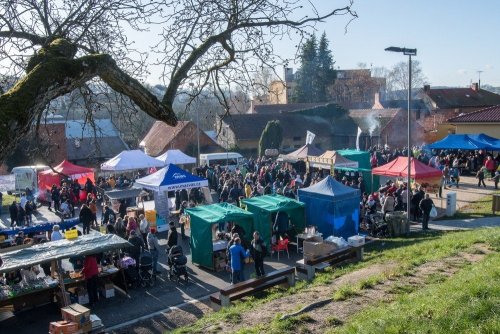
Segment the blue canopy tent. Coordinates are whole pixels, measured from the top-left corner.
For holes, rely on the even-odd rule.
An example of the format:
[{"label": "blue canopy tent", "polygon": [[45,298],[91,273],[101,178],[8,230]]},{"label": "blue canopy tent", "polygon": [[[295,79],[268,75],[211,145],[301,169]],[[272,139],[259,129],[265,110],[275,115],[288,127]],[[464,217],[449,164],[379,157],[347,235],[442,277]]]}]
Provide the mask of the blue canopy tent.
[{"label": "blue canopy tent", "polygon": [[468,136],[472,138],[473,139],[485,142],[491,145],[493,150],[500,150],[500,139],[495,138],[487,135],[483,133],[479,134],[469,134]]},{"label": "blue canopy tent", "polygon": [[428,148],[433,149],[451,149],[474,150],[481,150],[479,149],[493,150],[498,149],[495,146],[485,141],[473,138],[471,135],[463,134],[451,134],[441,140],[428,145]]},{"label": "blue canopy tent", "polygon": [[140,187],[158,192],[163,191],[173,191],[183,189],[197,188],[199,187],[208,186],[208,180],[194,175],[170,163],[167,167],[163,168],[156,172],[145,177],[135,180],[135,185]]},{"label": "blue canopy tent", "polygon": [[338,182],[331,176],[327,176],[324,180],[307,188],[299,189],[298,192],[299,200],[305,204],[306,208],[306,219],[309,225],[313,225],[318,227],[319,232],[323,234],[323,237],[334,236],[347,238],[358,233],[359,225],[360,190],[348,187]]}]

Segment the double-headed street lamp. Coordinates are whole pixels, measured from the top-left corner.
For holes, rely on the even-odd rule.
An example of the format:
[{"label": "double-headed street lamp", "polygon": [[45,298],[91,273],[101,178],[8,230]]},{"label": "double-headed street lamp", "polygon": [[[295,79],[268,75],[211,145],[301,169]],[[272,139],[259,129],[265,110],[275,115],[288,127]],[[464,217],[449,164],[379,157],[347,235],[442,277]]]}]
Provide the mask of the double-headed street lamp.
[{"label": "double-headed street lamp", "polygon": [[411,190],[411,156],[412,154],[410,145],[411,131],[411,93],[412,71],[412,62],[411,57],[417,55],[417,49],[413,49],[397,47],[389,47],[384,50],[386,51],[402,53],[409,56],[408,65],[408,102],[408,111],[407,115],[408,119],[407,126],[407,153],[408,157],[407,178],[407,218],[410,222],[410,212]]}]

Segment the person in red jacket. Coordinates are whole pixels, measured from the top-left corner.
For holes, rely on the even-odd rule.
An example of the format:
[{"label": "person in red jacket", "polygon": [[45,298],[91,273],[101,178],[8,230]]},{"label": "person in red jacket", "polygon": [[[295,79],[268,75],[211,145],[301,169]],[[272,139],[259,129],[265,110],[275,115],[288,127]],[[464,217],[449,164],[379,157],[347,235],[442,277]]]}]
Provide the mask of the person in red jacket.
[{"label": "person in red jacket", "polygon": [[496,164],[491,155],[490,154],[487,158],[487,159],[484,164],[484,165],[491,175],[491,177],[494,177],[495,172],[496,168]]},{"label": "person in red jacket", "polygon": [[93,255],[89,255],[85,257],[83,265],[82,273],[86,281],[87,285],[87,289],[89,296],[89,301],[91,307],[98,301],[98,276],[99,272],[96,257]]}]

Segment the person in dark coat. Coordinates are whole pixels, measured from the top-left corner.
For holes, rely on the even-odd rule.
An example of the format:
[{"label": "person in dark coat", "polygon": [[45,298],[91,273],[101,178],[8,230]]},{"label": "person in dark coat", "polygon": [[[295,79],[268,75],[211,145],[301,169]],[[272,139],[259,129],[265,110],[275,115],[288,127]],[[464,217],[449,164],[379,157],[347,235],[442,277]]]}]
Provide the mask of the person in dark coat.
[{"label": "person in dark coat", "polygon": [[139,265],[139,261],[140,255],[145,246],[144,242],[141,236],[138,236],[135,230],[131,230],[128,240],[132,245],[132,246],[128,248],[128,250],[130,257],[134,259],[138,268]]},{"label": "person in dark coat", "polygon": [[104,207],[103,216],[103,225],[107,225],[108,223],[109,222],[113,224],[116,220],[116,215],[114,211],[108,206],[107,205]]},{"label": "person in dark coat", "polygon": [[428,222],[430,217],[430,213],[434,204],[428,193],[424,197],[419,204],[419,208],[421,209],[423,214],[422,229],[424,230],[428,230]]},{"label": "person in dark coat", "polygon": [[172,220],[169,224],[169,230],[167,238],[167,246],[169,250],[172,247],[177,245],[178,239],[178,233],[176,229],[175,224]]},{"label": "person in dark coat", "polygon": [[423,198],[423,197],[420,191],[416,190],[415,190],[413,195],[411,199],[411,207],[413,214],[413,220],[416,221],[420,218],[420,210],[419,206],[420,202]]},{"label": "person in dark coat", "polygon": [[264,268],[264,258],[267,254],[267,248],[265,243],[260,237],[260,233],[256,230],[253,235],[253,240],[251,241],[250,252],[255,264],[255,268],[257,277],[265,275]]},{"label": "person in dark coat", "polygon": [[93,214],[89,207],[88,208],[87,204],[83,204],[80,210],[79,217],[81,224],[82,222],[83,228],[83,234],[89,234],[90,232],[90,226],[93,220]]},{"label": "person in dark coat", "polygon": [[11,227],[14,227],[14,225],[17,225],[18,213],[17,205],[15,201],[9,206],[9,210],[11,222]]},{"label": "person in dark coat", "polygon": [[118,212],[120,217],[123,219],[127,213],[127,207],[124,200],[121,200],[119,206]]}]

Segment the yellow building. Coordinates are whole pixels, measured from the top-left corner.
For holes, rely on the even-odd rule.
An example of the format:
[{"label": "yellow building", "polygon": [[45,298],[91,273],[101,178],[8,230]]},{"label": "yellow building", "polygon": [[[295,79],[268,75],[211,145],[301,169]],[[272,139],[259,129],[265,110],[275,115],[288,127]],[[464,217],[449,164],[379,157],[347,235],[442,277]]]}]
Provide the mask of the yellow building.
[{"label": "yellow building", "polygon": [[492,137],[500,138],[500,104],[495,106],[489,107],[470,113],[451,118],[447,122],[455,126],[455,134],[476,134],[483,133]]}]

